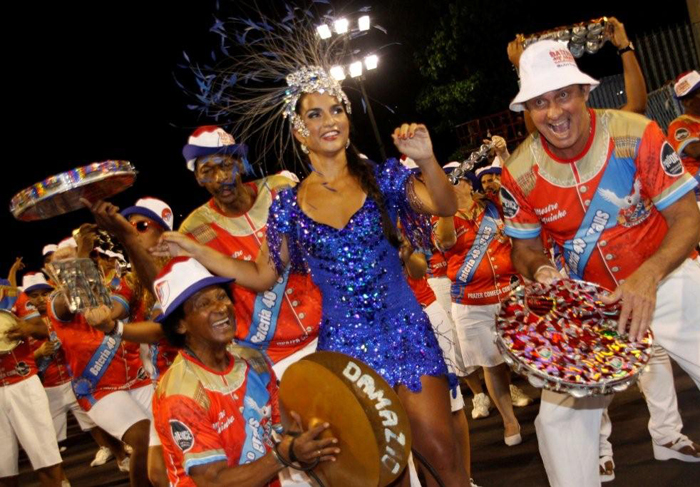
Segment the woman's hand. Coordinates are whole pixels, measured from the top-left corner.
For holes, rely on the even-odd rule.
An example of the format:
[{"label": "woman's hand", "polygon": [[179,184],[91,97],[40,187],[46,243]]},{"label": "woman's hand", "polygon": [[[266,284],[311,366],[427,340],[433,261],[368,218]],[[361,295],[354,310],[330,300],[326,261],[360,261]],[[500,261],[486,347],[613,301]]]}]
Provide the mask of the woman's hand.
[{"label": "woman's hand", "polygon": [[149,249],[150,253],[157,257],[173,258],[182,256],[187,257],[196,257],[202,246],[194,240],[179,232],[164,232],[159,241],[158,245]]},{"label": "woman's hand", "polygon": [[411,124],[402,124],[401,127],[396,128],[392,136],[395,145],[399,151],[414,160],[419,167],[421,167],[431,161],[434,157],[431,139],[428,130],[425,125],[413,123]]}]

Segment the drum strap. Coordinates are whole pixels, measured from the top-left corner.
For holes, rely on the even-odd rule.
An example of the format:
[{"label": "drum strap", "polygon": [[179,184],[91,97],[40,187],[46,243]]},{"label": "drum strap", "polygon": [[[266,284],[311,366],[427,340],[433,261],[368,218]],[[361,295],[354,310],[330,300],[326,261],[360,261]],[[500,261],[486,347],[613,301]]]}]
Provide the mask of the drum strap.
[{"label": "drum strap", "polygon": [[121,336],[105,335],[103,341],[86,364],[80,377],[73,379],[72,386],[75,394],[78,399],[87,398],[93,405],[95,401],[92,394],[100,380],[106,371],[119,350],[122,340]]},{"label": "drum strap", "polygon": [[488,247],[497,234],[498,230],[497,222],[500,217],[497,209],[493,202],[488,201],[484,213],[483,218],[474,241],[470,249],[465,255],[465,259],[456,276],[456,281],[452,284],[451,293],[454,298],[458,298],[466,285],[470,283],[474,276],[476,271],[485,255],[487,254]]},{"label": "drum strap", "polygon": [[601,236],[604,231],[617,225],[617,219],[621,209],[615,202],[624,198],[630,194],[634,183],[636,168],[630,159],[619,159],[612,155],[609,160],[594,196],[573,239],[567,240],[563,243],[563,249],[564,257],[568,267],[570,278],[583,280],[584,270]]}]

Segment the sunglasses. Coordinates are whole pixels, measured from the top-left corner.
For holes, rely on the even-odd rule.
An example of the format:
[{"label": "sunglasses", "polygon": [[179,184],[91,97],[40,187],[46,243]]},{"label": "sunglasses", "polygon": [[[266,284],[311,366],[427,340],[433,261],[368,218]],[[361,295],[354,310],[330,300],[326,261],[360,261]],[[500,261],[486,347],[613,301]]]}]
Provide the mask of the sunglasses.
[{"label": "sunglasses", "polygon": [[154,225],[154,224],[148,221],[142,220],[138,220],[140,221],[132,221],[130,222],[132,226],[136,229],[138,233],[144,233],[149,230],[148,229]]}]

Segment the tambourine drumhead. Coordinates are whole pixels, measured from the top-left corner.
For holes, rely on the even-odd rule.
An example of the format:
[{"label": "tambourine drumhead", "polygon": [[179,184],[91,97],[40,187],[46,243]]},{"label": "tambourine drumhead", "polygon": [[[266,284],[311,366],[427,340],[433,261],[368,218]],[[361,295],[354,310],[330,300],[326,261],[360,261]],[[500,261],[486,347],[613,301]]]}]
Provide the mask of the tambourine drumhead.
[{"label": "tambourine drumhead", "polygon": [[85,198],[91,201],[107,198],[125,190],[133,184],[136,178],[136,172],[130,162],[112,160],[95,163],[52,176],[21,191],[11,199],[10,210],[17,220],[31,221],[49,218],[76,210],[84,207],[79,198]]},{"label": "tambourine drumhead", "polygon": [[642,342],[632,342],[617,334],[619,307],[605,307],[598,299],[599,295],[610,292],[595,284],[571,280],[559,280],[550,286],[534,283],[518,287],[502,304],[496,322],[496,343],[506,362],[518,373],[527,377],[533,386],[580,396],[607,394],[623,390],[633,383],[646,365],[652,353],[651,346],[652,338],[649,331]]},{"label": "tambourine drumhead", "polygon": [[21,342],[20,340],[9,340],[6,335],[8,331],[16,327],[17,325],[17,319],[14,314],[6,310],[0,310],[0,354],[9,352],[15,349]]},{"label": "tambourine drumhead", "polygon": [[399,476],[406,464],[411,449],[411,436],[408,418],[395,392],[380,376],[364,363],[344,354],[332,352],[318,352],[305,357],[288,368],[284,374],[279,391],[279,397],[285,428],[290,424],[289,410],[301,415],[304,431],[324,421],[332,425],[326,435],[338,438],[341,451],[336,462],[321,462],[314,470],[327,485],[354,487],[382,487],[389,484]]}]

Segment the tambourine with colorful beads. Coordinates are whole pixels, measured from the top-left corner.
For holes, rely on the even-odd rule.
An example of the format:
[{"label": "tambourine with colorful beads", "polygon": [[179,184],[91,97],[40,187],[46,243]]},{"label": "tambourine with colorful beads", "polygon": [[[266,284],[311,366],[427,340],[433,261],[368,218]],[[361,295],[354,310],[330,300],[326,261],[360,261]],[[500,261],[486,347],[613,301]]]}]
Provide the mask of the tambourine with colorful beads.
[{"label": "tambourine with colorful beads", "polygon": [[652,355],[652,335],[649,331],[639,343],[618,334],[617,329],[620,310],[619,304],[605,306],[599,297],[611,293],[606,289],[590,282],[562,279],[550,284],[534,283],[518,286],[502,304],[496,319],[496,344],[508,365],[517,373],[526,377],[533,386],[570,394],[575,397],[610,394],[624,390],[635,382]]}]

